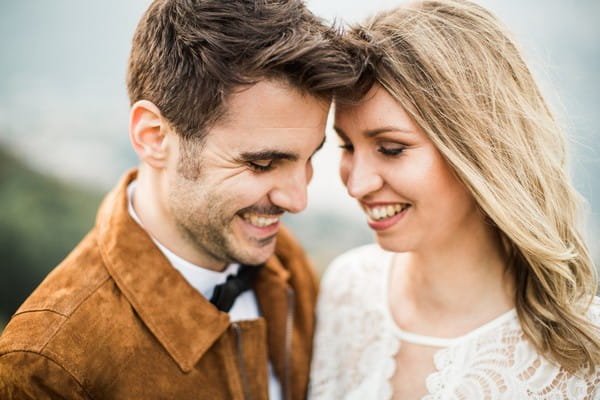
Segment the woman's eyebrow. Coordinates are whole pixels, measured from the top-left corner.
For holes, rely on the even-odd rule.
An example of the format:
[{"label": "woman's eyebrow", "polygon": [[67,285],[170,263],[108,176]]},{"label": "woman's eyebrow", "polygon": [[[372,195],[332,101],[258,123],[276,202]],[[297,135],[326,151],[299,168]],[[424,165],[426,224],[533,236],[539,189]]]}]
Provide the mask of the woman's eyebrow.
[{"label": "woman's eyebrow", "polygon": [[364,131],[363,134],[368,137],[373,137],[383,133],[392,132],[408,133],[409,134],[413,133],[411,130],[395,126],[384,126],[382,127],[381,127]]},{"label": "woman's eyebrow", "polygon": [[[398,132],[410,134],[414,133],[411,130],[395,126],[385,126],[363,131],[362,134],[365,136],[370,138],[386,132]],[[342,138],[348,138],[341,128],[334,126],[333,130],[334,129],[338,136]]]}]

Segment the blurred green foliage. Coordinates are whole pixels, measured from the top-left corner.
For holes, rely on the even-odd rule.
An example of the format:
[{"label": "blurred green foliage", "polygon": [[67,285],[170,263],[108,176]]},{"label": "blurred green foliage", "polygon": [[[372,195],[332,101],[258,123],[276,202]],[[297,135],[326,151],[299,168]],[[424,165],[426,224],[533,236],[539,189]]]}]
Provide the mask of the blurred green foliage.
[{"label": "blurred green foliage", "polygon": [[6,151],[0,148],[0,311],[0,329],[16,309],[35,288],[53,267],[59,263],[83,237],[88,230],[93,226],[96,210],[101,200],[101,194],[91,190],[86,190],[32,170]]}]

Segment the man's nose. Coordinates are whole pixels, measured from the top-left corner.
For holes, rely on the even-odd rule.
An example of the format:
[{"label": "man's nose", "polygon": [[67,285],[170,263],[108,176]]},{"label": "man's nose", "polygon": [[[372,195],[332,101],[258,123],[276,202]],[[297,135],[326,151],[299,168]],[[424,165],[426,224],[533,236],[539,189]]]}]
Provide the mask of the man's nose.
[{"label": "man's nose", "polygon": [[279,180],[270,194],[270,200],[274,205],[282,208],[291,213],[297,213],[305,209],[307,204],[307,188],[310,178],[307,170],[297,170],[290,174],[284,174],[278,178]]}]

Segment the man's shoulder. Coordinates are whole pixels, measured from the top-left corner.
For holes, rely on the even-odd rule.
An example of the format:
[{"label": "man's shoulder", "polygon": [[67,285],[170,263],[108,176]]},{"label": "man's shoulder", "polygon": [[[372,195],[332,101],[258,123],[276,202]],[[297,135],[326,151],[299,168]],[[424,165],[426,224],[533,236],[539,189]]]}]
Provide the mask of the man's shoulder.
[{"label": "man's shoulder", "polygon": [[42,282],[17,310],[11,319],[0,337],[0,355],[15,351],[23,351],[37,353],[43,352],[49,345],[64,330],[75,330],[72,321],[81,319],[90,306],[84,303],[91,303],[100,302],[97,291],[107,283],[112,284],[110,276],[104,267],[99,250],[95,244],[95,235],[93,230],[82,241],[57,267],[52,270]]},{"label": "man's shoulder", "polygon": [[314,275],[314,268],[308,256],[298,241],[288,229],[282,226],[278,234],[276,247],[274,255],[284,268],[290,272],[292,276],[303,275]]},{"label": "man's shoulder", "polygon": [[[91,372],[100,367],[107,374],[111,373],[110,367],[127,355],[125,349],[145,334],[130,303],[107,271],[93,231],[73,251],[62,263],[53,270],[17,311],[10,320],[0,338],[0,381],[12,377],[18,380],[27,379],[34,388],[36,379],[49,383],[58,380],[72,386],[73,391],[81,391],[82,385],[90,385]],[[18,367],[23,370],[18,374],[10,372]]]},{"label": "man's shoulder", "polygon": [[[297,304],[307,310],[313,310],[316,304],[316,299],[319,288],[319,283],[317,275],[313,266],[300,244],[286,228],[282,227],[279,232],[277,238],[277,243],[274,257],[277,261],[273,264],[280,264],[283,269],[289,272],[289,278],[288,282],[296,294]],[[271,263],[268,260],[267,264]]]},{"label": "man's shoulder", "polygon": [[51,312],[67,317],[104,282],[109,279],[109,275],[105,267],[97,245],[95,231],[92,230],[58,266],[53,269],[18,309],[15,315],[44,311]]},{"label": "man's shoulder", "polygon": [[290,231],[290,230],[282,226],[279,231],[276,244],[275,255],[286,267],[288,263],[295,260],[300,256],[303,260],[306,256],[303,249],[297,240]]}]

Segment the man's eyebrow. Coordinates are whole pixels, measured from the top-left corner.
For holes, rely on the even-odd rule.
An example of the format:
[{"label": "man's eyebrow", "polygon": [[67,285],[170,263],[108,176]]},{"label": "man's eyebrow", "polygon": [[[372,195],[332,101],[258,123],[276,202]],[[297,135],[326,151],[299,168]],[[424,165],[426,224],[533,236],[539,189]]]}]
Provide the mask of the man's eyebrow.
[{"label": "man's eyebrow", "polygon": [[[299,155],[297,153],[289,152],[285,152],[277,150],[261,150],[252,152],[250,151],[246,152],[242,152],[239,157],[239,160],[243,162],[265,160],[281,160],[296,161],[299,159]],[[325,142],[326,138],[324,138],[319,145],[312,154],[311,156],[320,150],[323,146]]]},{"label": "man's eyebrow", "polygon": [[246,162],[250,161],[267,160],[284,160],[295,161],[299,158],[296,153],[292,153],[284,152],[276,150],[259,150],[261,151],[249,152],[242,152],[239,157],[241,161]]}]

